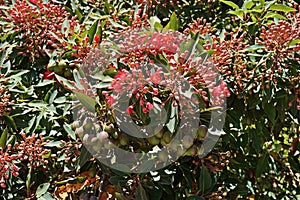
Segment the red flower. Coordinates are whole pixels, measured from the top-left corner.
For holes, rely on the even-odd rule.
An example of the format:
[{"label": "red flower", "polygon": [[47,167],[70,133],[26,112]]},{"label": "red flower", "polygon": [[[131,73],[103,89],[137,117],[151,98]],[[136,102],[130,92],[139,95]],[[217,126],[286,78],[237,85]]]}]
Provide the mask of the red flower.
[{"label": "red flower", "polygon": [[133,106],[132,105],[130,106],[126,109],[126,111],[130,116],[133,112]]},{"label": "red flower", "polygon": [[50,80],[54,79],[54,73],[48,70],[44,72],[44,74],[43,79]]},{"label": "red flower", "polygon": [[106,100],[109,106],[112,106],[114,102],[114,98],[112,96],[108,96],[107,95]]},{"label": "red flower", "polygon": [[153,104],[152,104],[149,102],[147,102],[146,105],[147,109],[149,110],[153,109]]},{"label": "red flower", "polygon": [[94,40],[97,44],[98,43],[100,42],[100,36],[99,35],[95,35]]},{"label": "red flower", "polygon": [[39,0],[30,0],[31,3],[36,4],[38,1]]}]

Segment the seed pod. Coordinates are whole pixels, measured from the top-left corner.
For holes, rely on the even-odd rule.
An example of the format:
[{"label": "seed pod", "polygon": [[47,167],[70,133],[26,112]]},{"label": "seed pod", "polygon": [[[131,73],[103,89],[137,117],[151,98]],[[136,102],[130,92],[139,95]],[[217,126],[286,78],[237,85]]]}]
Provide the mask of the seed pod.
[{"label": "seed pod", "polygon": [[158,159],[163,162],[166,162],[168,159],[168,153],[165,151],[162,151],[158,152]]},{"label": "seed pod", "polygon": [[207,136],[208,128],[204,125],[200,125],[197,131],[197,138],[199,141],[203,141],[203,139]]},{"label": "seed pod", "polygon": [[120,141],[119,139],[120,145],[124,146],[129,144],[128,143],[129,141],[127,136],[123,134],[120,136]]},{"label": "seed pod", "polygon": [[84,131],[83,127],[78,127],[77,129],[76,127],[75,134],[81,137],[82,136],[83,136]]},{"label": "seed pod", "polygon": [[156,137],[151,137],[149,138],[148,139],[149,143],[152,145],[158,145],[160,143],[160,139],[159,139]]},{"label": "seed pod", "polygon": [[183,138],[183,147],[186,148],[190,148],[193,144],[193,140],[194,140],[191,136],[187,135],[186,134]]}]

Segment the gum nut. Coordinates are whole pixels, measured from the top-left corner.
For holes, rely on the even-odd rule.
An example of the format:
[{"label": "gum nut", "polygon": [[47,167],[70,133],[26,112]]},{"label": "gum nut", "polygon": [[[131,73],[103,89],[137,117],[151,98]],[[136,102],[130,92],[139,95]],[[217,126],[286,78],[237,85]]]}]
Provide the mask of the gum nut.
[{"label": "gum nut", "polygon": [[160,143],[160,139],[159,139],[156,137],[151,137],[149,138],[148,139],[149,143],[152,145],[158,145]]},{"label": "gum nut", "polygon": [[105,126],[104,130],[108,132],[108,133],[112,133],[114,130],[114,126],[115,125],[111,124],[107,126]]},{"label": "gum nut", "polygon": [[127,145],[128,145],[128,137],[125,135],[121,135],[120,138],[120,145],[124,146]]},{"label": "gum nut", "polygon": [[161,130],[155,134],[155,137],[159,138],[159,139],[163,137],[164,133],[163,129]]},{"label": "gum nut", "polygon": [[64,70],[62,67],[56,66],[54,68],[53,66],[53,71],[57,74],[61,74]]},{"label": "gum nut", "polygon": [[77,129],[76,127],[75,134],[81,137],[82,136],[83,136],[84,131],[83,127],[78,127]]},{"label": "gum nut", "polygon": [[177,150],[177,154],[180,156],[184,154],[186,150],[184,149],[182,145],[181,145],[179,146],[178,146]]},{"label": "gum nut", "polygon": [[208,130],[208,128],[204,125],[200,125],[197,131],[197,135],[199,140],[201,140],[205,138],[207,134]]},{"label": "gum nut", "polygon": [[186,151],[184,155],[187,156],[194,156],[197,152],[197,147],[195,146],[190,147],[187,151]]},{"label": "gum nut", "polygon": [[74,131],[77,127],[78,129],[80,125],[80,122],[79,121],[74,121],[71,125],[71,127]]},{"label": "gum nut", "polygon": [[117,139],[119,136],[118,131],[117,133],[116,131],[112,133],[112,137],[115,139]]},{"label": "gum nut", "polygon": [[158,154],[158,159],[163,162],[166,162],[168,159],[168,153],[165,151],[159,151]]},{"label": "gum nut", "polygon": [[170,149],[173,151],[177,151],[178,145],[179,147],[179,142],[176,140],[177,141],[173,140],[170,144]]},{"label": "gum nut", "polygon": [[84,143],[90,142],[89,141],[89,135],[87,134],[85,134],[82,139]]},{"label": "gum nut", "polygon": [[182,143],[184,148],[188,148],[192,146],[193,144],[194,138],[189,135],[185,135],[183,138],[183,143]]},{"label": "gum nut", "polygon": [[169,133],[168,131],[164,133],[163,138],[163,139],[167,144],[170,143],[171,139],[172,140],[170,132]]},{"label": "gum nut", "polygon": [[58,67],[63,68],[64,68],[68,65],[67,64],[64,60],[61,60],[60,62],[59,60]]},{"label": "gum nut", "polygon": [[98,140],[102,142],[103,141],[107,138],[108,138],[108,133],[106,131],[102,131],[98,133],[97,132],[97,136]]},{"label": "gum nut", "polygon": [[72,73],[70,70],[66,70],[64,73],[64,76],[67,77],[72,77],[73,74]]},{"label": "gum nut", "polygon": [[84,130],[88,131],[92,129],[93,125],[92,121],[90,120],[86,120],[84,124]]},{"label": "gum nut", "polygon": [[160,144],[163,146],[167,146],[167,143],[164,141],[166,140],[160,139]]}]

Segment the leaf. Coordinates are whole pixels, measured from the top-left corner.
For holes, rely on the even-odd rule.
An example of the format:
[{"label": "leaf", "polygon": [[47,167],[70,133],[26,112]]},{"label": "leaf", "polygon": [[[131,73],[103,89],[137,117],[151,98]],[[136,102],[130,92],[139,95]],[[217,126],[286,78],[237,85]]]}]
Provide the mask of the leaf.
[{"label": "leaf", "polygon": [[294,39],[296,40],[292,40],[292,41],[288,43],[288,46],[292,46],[297,44],[300,43],[300,39]]},{"label": "leaf", "polygon": [[85,107],[90,111],[93,112],[95,112],[95,107],[97,103],[95,100],[87,95],[80,92],[75,92],[75,94],[78,99],[83,105]]},{"label": "leaf", "polygon": [[202,165],[202,166],[199,179],[199,183],[200,191],[201,189],[202,193],[206,193],[210,188],[212,185],[212,180],[210,175],[208,171],[204,165]]},{"label": "leaf", "polygon": [[296,11],[295,9],[285,5],[281,4],[274,4],[270,6],[269,9],[270,10],[276,11],[287,12],[292,12]]},{"label": "leaf", "polygon": [[98,23],[99,25],[99,20],[97,20],[90,28],[89,33],[88,31],[89,43],[92,43],[94,39],[94,37],[97,31]]},{"label": "leaf", "polygon": [[145,190],[141,184],[139,184],[139,185],[136,192],[136,198],[134,199],[139,200],[148,200],[148,198]]},{"label": "leaf", "polygon": [[236,10],[234,11],[230,11],[226,13],[234,15],[238,17],[242,20],[243,20],[244,12],[243,10]]},{"label": "leaf", "polygon": [[6,127],[3,131],[0,138],[0,145],[3,151],[4,148],[5,150],[7,140],[8,138],[8,128]]},{"label": "leaf", "polygon": [[38,198],[45,194],[50,186],[50,183],[42,183],[44,184],[39,185],[36,191],[36,197],[38,197]]},{"label": "leaf", "polygon": [[263,172],[264,171],[265,171],[268,165],[268,158],[266,154],[263,154],[258,161],[258,163],[256,169],[256,176],[257,178],[261,176]]},{"label": "leaf", "polygon": [[270,103],[265,103],[263,108],[265,113],[266,113],[271,122],[274,124],[275,119],[276,115],[276,108]]},{"label": "leaf", "polygon": [[239,10],[239,6],[233,2],[231,1],[221,0],[219,1],[237,10],[238,8]]},{"label": "leaf", "polygon": [[54,80],[43,80],[43,81],[34,86],[35,87],[41,87],[55,83],[54,82]]},{"label": "leaf", "polygon": [[75,90],[75,88],[73,84],[72,85],[71,81],[68,80],[63,77],[59,76],[60,75],[55,74],[55,76],[59,83],[61,84],[67,89],[71,90]]},{"label": "leaf", "polygon": [[163,30],[165,31],[170,30],[172,30],[177,31],[179,26],[179,22],[177,17],[175,13],[176,12],[173,12],[170,18],[170,19],[169,23],[165,26]]},{"label": "leaf", "polygon": [[45,193],[45,194],[38,198],[38,200],[55,200],[52,195],[48,192]]},{"label": "leaf", "polygon": [[82,168],[87,161],[91,158],[91,155],[89,151],[83,146],[80,153],[79,159],[79,163],[78,167],[81,168]]},{"label": "leaf", "polygon": [[260,45],[257,44],[253,45],[252,45],[245,49],[240,52],[243,52],[253,51],[264,48],[264,45]]},{"label": "leaf", "polygon": [[63,126],[63,127],[70,137],[74,140],[76,140],[76,136],[74,131],[70,128],[70,124],[69,126],[66,122]]},{"label": "leaf", "polygon": [[271,12],[270,12],[266,13],[266,15],[262,18],[265,19],[272,18],[285,19],[286,21],[287,18],[277,13]]}]

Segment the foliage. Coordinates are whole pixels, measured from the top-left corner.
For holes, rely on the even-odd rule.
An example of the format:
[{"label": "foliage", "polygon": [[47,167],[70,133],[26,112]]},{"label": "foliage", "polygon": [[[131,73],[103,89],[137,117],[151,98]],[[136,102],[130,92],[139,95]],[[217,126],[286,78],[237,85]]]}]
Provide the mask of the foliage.
[{"label": "foliage", "polygon": [[[87,199],[91,198],[106,199],[228,199],[296,199],[300,194],[300,136],[300,67],[300,6],[294,1],[267,1],[261,0],[229,1],[225,0],[217,1],[181,1],[87,0],[29,0],[16,0],[9,2],[0,1],[0,154],[0,194],[3,199]],[[174,63],[170,54],[165,53],[160,44],[153,43],[155,52],[148,52],[146,57],[141,56],[143,52],[133,51],[120,62],[98,76],[97,102],[91,101],[85,95],[93,91],[85,90],[86,83],[79,74],[86,69],[83,64],[94,49],[114,33],[126,33],[133,29],[143,27],[158,34],[157,38],[161,38],[176,31],[195,41],[197,46],[210,56],[226,84],[220,83],[221,88],[214,91],[214,96],[227,96],[227,109],[223,135],[213,150],[204,159],[194,155],[199,149],[192,147],[175,162],[164,168],[153,172],[136,174],[121,172],[107,167],[93,158],[81,141],[82,135],[92,127],[88,122],[81,124],[74,120],[73,113],[84,106],[94,109],[95,103],[105,132],[100,137],[110,137],[116,144],[125,149],[131,144],[136,149],[146,150],[156,145],[164,146],[171,140],[170,125],[139,146],[140,141],[131,141],[118,130],[111,116],[110,107],[114,102],[112,91],[103,83],[112,82],[115,89],[123,89],[122,77],[131,66],[147,60],[154,69],[157,62],[163,62],[170,67],[183,67],[182,74],[189,74],[188,80],[198,91],[197,95],[206,103],[208,88],[200,83],[203,74],[193,74],[193,69],[184,68],[184,63]],[[172,93],[152,84],[136,92],[127,109],[128,113],[142,123],[146,122],[148,112],[155,108],[154,99],[161,101],[165,100],[165,106],[171,108],[176,99]],[[185,42],[173,37],[166,37],[164,45],[176,49],[183,48]],[[204,121],[195,144],[201,142],[207,130]],[[128,41],[125,51],[138,45],[141,40]],[[153,78],[159,79],[165,74],[157,72]],[[167,160],[168,155],[160,155],[158,159]],[[202,108],[210,108],[209,104],[202,103]],[[134,58],[140,58],[139,62],[135,62]],[[81,90],[75,88],[81,85]]]}]

